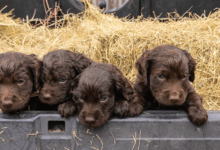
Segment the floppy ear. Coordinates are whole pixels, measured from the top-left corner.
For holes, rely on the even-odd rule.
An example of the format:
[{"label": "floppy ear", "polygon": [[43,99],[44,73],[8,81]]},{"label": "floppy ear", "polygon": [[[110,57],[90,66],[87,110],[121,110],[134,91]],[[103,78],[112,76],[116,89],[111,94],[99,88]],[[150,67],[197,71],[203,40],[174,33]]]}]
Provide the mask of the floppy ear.
[{"label": "floppy ear", "polygon": [[71,85],[71,90],[73,90],[78,86],[79,80],[81,76],[80,74],[78,75],[72,80]]},{"label": "floppy ear", "polygon": [[124,77],[122,73],[117,67],[112,65],[113,67],[112,75],[115,82],[116,89],[117,93],[121,93],[126,100],[128,101],[132,101],[132,99],[133,91],[134,91],[132,83],[125,77]]},{"label": "floppy ear", "polygon": [[185,54],[185,55],[188,59],[189,60],[188,65],[190,77],[189,75],[189,81],[193,82],[195,78],[195,71],[196,63],[194,59],[192,57],[190,53],[189,53],[185,50],[183,50]]},{"label": "floppy ear", "polygon": [[77,72],[77,74],[79,74],[85,69],[92,64],[93,61],[84,55],[80,53],[76,53],[70,52],[70,55],[69,55],[72,62],[73,69],[74,68]]},{"label": "floppy ear", "polygon": [[135,64],[135,66],[138,70],[138,72],[142,77],[145,83],[147,84],[148,82],[148,69],[150,60],[148,58],[149,52],[151,51],[147,50],[146,50],[137,61]]},{"label": "floppy ear", "polygon": [[77,98],[77,97],[74,93],[74,91],[78,85],[79,81],[79,80],[81,77],[81,75],[77,75],[72,81],[71,83],[71,87],[70,94],[72,94],[72,98],[70,99],[76,100]]},{"label": "floppy ear", "polygon": [[31,70],[33,75],[34,83],[34,91],[37,91],[39,87],[40,83],[40,78],[42,66],[42,62],[38,59],[37,59],[35,54],[31,54],[26,57],[28,58],[26,63]]}]

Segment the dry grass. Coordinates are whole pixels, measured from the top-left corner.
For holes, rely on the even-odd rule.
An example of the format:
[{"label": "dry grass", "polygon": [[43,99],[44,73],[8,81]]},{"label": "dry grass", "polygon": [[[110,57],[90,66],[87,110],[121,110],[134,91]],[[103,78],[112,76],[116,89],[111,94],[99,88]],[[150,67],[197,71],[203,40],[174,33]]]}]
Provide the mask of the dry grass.
[{"label": "dry grass", "polygon": [[193,84],[199,94],[203,95],[205,108],[209,110],[220,110],[220,83],[220,66],[219,68],[220,53],[219,49],[220,45],[220,11],[215,12],[207,17],[203,16],[191,15],[191,19],[187,17],[180,17],[180,20],[176,22],[171,20],[164,23],[157,21],[157,19],[141,19],[141,17],[135,20],[119,19],[116,18],[112,15],[107,15],[101,14],[96,8],[88,8],[81,18],[80,18],[75,15],[65,15],[64,19],[66,23],[65,27],[60,20],[57,24],[61,27],[57,29],[51,29],[48,27],[43,26],[36,28],[29,25],[29,23],[22,23],[9,17],[8,14],[0,14],[0,52],[2,53],[8,51],[18,51],[29,54],[33,53],[37,54],[39,58],[42,58],[44,54],[56,49],[67,49],[76,52],[80,52],[85,54],[89,57],[96,61],[102,62],[106,62],[114,64],[121,68],[123,72],[131,81],[135,80],[137,71],[134,66],[134,64],[145,48],[149,49],[162,44],[171,44],[187,50],[190,52],[197,62],[196,79]]},{"label": "dry grass", "polygon": [[76,139],[79,139],[77,140],[82,141],[82,139],[80,139],[77,135],[77,131],[75,129],[73,132],[72,130],[73,138],[77,146],[81,145],[81,143],[78,143]]}]

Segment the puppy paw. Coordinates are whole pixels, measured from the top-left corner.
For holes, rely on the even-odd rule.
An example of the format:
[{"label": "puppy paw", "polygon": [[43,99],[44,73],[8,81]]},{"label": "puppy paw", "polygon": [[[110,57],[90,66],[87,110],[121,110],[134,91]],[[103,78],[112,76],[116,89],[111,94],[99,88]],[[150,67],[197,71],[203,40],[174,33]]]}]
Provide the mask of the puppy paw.
[{"label": "puppy paw", "polygon": [[70,116],[74,116],[76,111],[76,109],[75,105],[73,101],[68,101],[68,102],[61,104],[58,106],[58,111],[61,116],[62,117],[69,118]]},{"label": "puppy paw", "polygon": [[132,117],[138,115],[142,113],[144,109],[144,107],[138,103],[132,103],[131,101],[129,109],[129,113],[128,116]]},{"label": "puppy paw", "polygon": [[129,107],[129,103],[126,101],[119,101],[117,102],[116,103],[116,104],[114,108],[114,114],[119,117],[126,117],[128,114]]},{"label": "puppy paw", "polygon": [[195,106],[192,106],[188,108],[189,118],[192,123],[198,126],[200,126],[206,123],[208,119],[208,115],[205,109],[203,108],[199,108]]}]

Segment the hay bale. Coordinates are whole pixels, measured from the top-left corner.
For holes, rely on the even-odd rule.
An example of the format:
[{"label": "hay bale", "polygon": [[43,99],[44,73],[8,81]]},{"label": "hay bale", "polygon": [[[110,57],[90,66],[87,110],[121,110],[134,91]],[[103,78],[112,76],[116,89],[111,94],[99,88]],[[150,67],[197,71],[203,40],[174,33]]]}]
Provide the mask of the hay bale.
[{"label": "hay bale", "polygon": [[0,13],[0,52],[2,53],[8,51],[17,51],[29,54],[35,52],[41,59],[44,54],[56,49],[66,49],[83,53],[92,59],[99,62],[106,62],[114,64],[121,68],[125,76],[127,76],[131,81],[135,80],[137,71],[134,66],[137,59],[145,49],[151,49],[156,46],[163,44],[169,44],[177,46],[190,52],[197,62],[196,77],[195,81],[193,84],[199,94],[203,96],[205,108],[209,110],[220,110],[220,75],[220,69],[219,65],[220,55],[220,10],[208,16],[200,16],[189,14],[191,18],[181,16],[178,22],[170,20],[166,22],[160,22],[155,18],[151,18],[145,19],[141,18],[129,20],[116,18],[112,15],[106,15],[102,14],[95,8],[90,6],[82,15],[80,19],[77,15],[67,15],[62,19],[66,21],[65,26],[60,19],[56,24],[61,27],[56,29],[51,29],[47,26],[43,26],[35,28],[27,23],[14,20],[6,14]]}]

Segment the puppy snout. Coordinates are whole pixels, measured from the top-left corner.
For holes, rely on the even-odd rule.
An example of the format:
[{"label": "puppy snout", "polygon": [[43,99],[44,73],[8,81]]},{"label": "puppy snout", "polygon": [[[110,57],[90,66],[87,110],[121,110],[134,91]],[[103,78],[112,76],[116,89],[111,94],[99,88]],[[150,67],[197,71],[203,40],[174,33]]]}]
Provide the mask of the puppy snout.
[{"label": "puppy snout", "polygon": [[51,94],[49,93],[43,93],[43,98],[46,100],[48,100],[52,98]]},{"label": "puppy snout", "polygon": [[85,122],[91,124],[95,122],[95,118],[92,116],[86,116],[85,118]]},{"label": "puppy snout", "polygon": [[169,96],[169,99],[171,103],[177,103],[180,99],[180,93],[176,91],[175,92],[171,92]]},{"label": "puppy snout", "polygon": [[12,106],[13,102],[9,100],[4,100],[6,101],[2,101],[2,106],[6,108],[10,108]]}]

